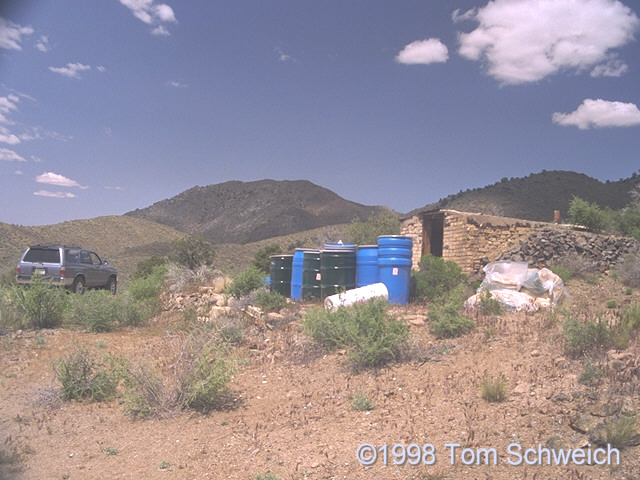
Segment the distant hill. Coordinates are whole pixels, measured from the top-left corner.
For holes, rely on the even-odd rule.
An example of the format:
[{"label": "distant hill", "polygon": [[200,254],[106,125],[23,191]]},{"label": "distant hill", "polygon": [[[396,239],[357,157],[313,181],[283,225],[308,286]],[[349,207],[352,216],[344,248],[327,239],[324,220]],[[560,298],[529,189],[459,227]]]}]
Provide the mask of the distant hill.
[{"label": "distant hill", "polygon": [[609,207],[614,210],[623,209],[631,200],[630,192],[640,181],[639,175],[613,182],[602,182],[583,174],[567,171],[544,171],[539,173],[520,178],[503,179],[493,185],[457,193],[409,213],[414,213],[419,210],[437,208],[444,208],[477,213],[483,213],[539,221],[553,221],[555,210],[560,210],[562,218],[566,219],[570,203],[575,196],[596,204],[602,208]]},{"label": "distant hill", "polygon": [[179,231],[191,234],[202,234],[215,244],[228,243],[248,243],[332,225],[349,223],[354,219],[366,220],[373,214],[388,209],[384,207],[367,206],[346,200],[329,190],[305,180],[288,181],[262,180],[251,182],[232,181],[203,187],[196,186],[169,199],[163,200],[145,208],[126,213],[126,216],[145,219],[169,226]]}]

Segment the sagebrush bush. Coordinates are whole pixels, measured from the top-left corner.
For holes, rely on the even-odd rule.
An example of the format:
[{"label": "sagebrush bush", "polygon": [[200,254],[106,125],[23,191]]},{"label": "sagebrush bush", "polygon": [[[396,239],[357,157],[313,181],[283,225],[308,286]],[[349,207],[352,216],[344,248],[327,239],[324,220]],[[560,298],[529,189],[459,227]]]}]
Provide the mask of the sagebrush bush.
[{"label": "sagebrush bush", "polygon": [[65,310],[68,304],[68,299],[65,291],[61,288],[52,287],[49,283],[36,277],[28,288],[17,286],[13,288],[11,301],[23,327],[40,328],[54,328],[62,323]]},{"label": "sagebrush bush", "polygon": [[408,327],[404,321],[389,314],[389,304],[385,300],[374,298],[367,302],[359,303],[349,306],[343,306],[333,311],[316,308],[308,312],[303,319],[304,330],[313,338],[328,350],[347,349],[351,361],[358,367],[378,367],[398,358],[402,349],[405,345],[409,334]]},{"label": "sagebrush bush", "polygon": [[374,406],[373,402],[369,396],[363,393],[359,393],[354,395],[352,399],[351,405],[353,410],[358,411],[369,411],[373,410]]},{"label": "sagebrush bush", "polygon": [[573,357],[580,357],[586,354],[604,349],[609,345],[612,333],[609,325],[600,318],[596,321],[590,319],[584,322],[580,321],[574,317],[570,316],[565,320],[563,328],[565,353]]},{"label": "sagebrush bush", "polygon": [[235,277],[232,282],[225,290],[226,293],[238,299],[250,293],[255,290],[265,288],[266,286],[266,281],[262,272],[254,267],[249,267],[249,268]]},{"label": "sagebrush bush", "polygon": [[442,302],[433,303],[429,305],[429,329],[438,339],[449,338],[455,338],[475,330],[475,322],[462,314],[464,307],[465,291],[464,286],[460,285],[450,291],[447,298]]},{"label": "sagebrush bush", "polygon": [[630,255],[626,256],[617,269],[620,278],[624,285],[635,288],[640,287],[640,255]]},{"label": "sagebrush bush", "polygon": [[176,263],[184,266],[191,270],[195,270],[199,267],[203,265],[210,267],[214,266],[215,253],[213,246],[209,240],[202,235],[190,235],[174,241],[171,243],[172,251],[169,256],[170,260]]},{"label": "sagebrush bush", "polygon": [[86,347],[78,347],[75,351],[54,363],[54,369],[57,379],[60,383],[63,400],[80,400],[101,401],[115,396],[118,377],[115,372],[107,362],[95,360]]},{"label": "sagebrush bush", "polygon": [[415,301],[431,301],[446,296],[452,290],[467,281],[467,277],[462,271],[460,266],[454,262],[445,260],[441,257],[437,257],[432,255],[426,255],[421,258],[418,271],[412,272],[413,279],[412,284],[412,296]]}]

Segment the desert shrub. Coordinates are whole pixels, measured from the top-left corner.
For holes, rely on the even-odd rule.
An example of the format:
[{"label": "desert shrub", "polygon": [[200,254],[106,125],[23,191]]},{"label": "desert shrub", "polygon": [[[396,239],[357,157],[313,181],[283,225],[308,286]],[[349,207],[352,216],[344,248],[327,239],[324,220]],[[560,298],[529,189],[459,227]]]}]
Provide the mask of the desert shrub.
[{"label": "desert shrub", "polygon": [[640,329],[640,304],[636,303],[633,303],[623,311],[622,316],[622,325],[626,328],[631,331],[635,331]]},{"label": "desert shrub", "polygon": [[122,314],[123,296],[113,296],[110,292],[99,290],[88,290],[82,295],[73,295],[70,299],[70,304],[68,310],[68,317],[71,322],[84,327],[94,332],[106,332],[111,330],[119,324]]},{"label": "desert shrub", "polygon": [[211,243],[203,235],[191,235],[171,242],[172,251],[169,256],[170,260],[189,269],[194,270],[203,265],[211,267],[214,265],[215,252]]},{"label": "desert shrub", "polygon": [[504,312],[504,308],[502,302],[492,296],[490,290],[485,290],[479,295],[478,309],[479,313],[489,316],[492,315],[500,315]]},{"label": "desert shrub", "polygon": [[57,326],[62,322],[64,313],[68,303],[67,295],[63,289],[53,287],[45,281],[41,279],[35,278],[29,287],[25,288],[21,287],[15,287],[12,292],[12,302],[15,309],[20,318],[23,327],[42,328],[53,328]]},{"label": "desert shrub", "polygon": [[506,390],[507,383],[505,378],[501,376],[497,377],[487,376],[481,382],[481,397],[488,402],[501,402],[505,400],[507,395]]},{"label": "desert shrub", "polygon": [[263,311],[268,312],[277,312],[286,307],[287,305],[287,299],[281,294],[279,292],[263,290],[256,291],[255,302],[256,306],[260,307]]},{"label": "desert shrub", "polygon": [[351,405],[353,410],[358,411],[369,411],[373,410],[374,406],[373,402],[369,396],[363,393],[359,393],[354,395],[352,399]]},{"label": "desert shrub", "polygon": [[624,285],[635,288],[640,287],[640,255],[630,255],[626,256],[618,267],[617,272]]},{"label": "desert shrub", "polygon": [[615,212],[613,219],[616,230],[623,235],[633,237],[640,241],[640,205],[636,204],[631,204],[624,209]]},{"label": "desert shrub", "polygon": [[607,444],[614,448],[623,449],[631,444],[631,441],[637,436],[636,423],[636,419],[629,416],[621,415],[606,422],[605,433],[605,440]]},{"label": "desert shrub", "polygon": [[235,277],[232,282],[225,290],[226,293],[238,299],[246,295],[255,290],[266,287],[266,282],[263,274],[259,270],[254,267],[249,267],[249,268]]},{"label": "desert shrub", "polygon": [[270,271],[271,262],[269,257],[272,255],[277,255],[281,253],[281,247],[277,244],[270,244],[258,250],[255,254],[251,264],[254,267],[265,275],[269,275]]},{"label": "desert shrub", "polygon": [[572,223],[584,226],[590,230],[595,232],[606,230],[610,225],[610,216],[596,204],[590,204],[586,201],[578,197],[574,197],[570,204],[568,214]]},{"label": "desert shrub", "polygon": [[54,363],[54,369],[57,379],[60,383],[63,399],[68,400],[79,400],[102,401],[115,395],[118,378],[113,369],[103,361],[96,361],[85,347],[79,347],[75,351]]},{"label": "desert shrub", "polygon": [[377,244],[378,237],[382,235],[399,235],[401,231],[401,223],[398,215],[391,211],[384,211],[372,216],[366,221],[362,221],[358,219],[354,219],[350,224],[345,227],[344,237],[347,242],[360,245],[373,245]]},{"label": "desert shrub", "polygon": [[303,319],[303,325],[306,332],[328,350],[347,348],[350,360],[358,367],[375,367],[383,365],[397,358],[408,337],[409,331],[405,322],[389,314],[389,304],[382,299],[374,298],[367,302],[341,307],[333,311],[316,308],[308,312]]},{"label": "desert shrub", "polygon": [[166,272],[167,264],[167,258],[156,255],[142,260],[137,263],[135,272],[131,276],[132,279],[144,278],[155,275],[164,276],[164,272]]},{"label": "desert shrub", "polygon": [[565,321],[563,328],[564,342],[564,349],[567,354],[574,357],[580,357],[588,353],[595,352],[604,348],[608,345],[611,339],[611,329],[600,317],[597,321],[589,320],[582,322],[574,317],[570,316]]},{"label": "desert shrub", "polygon": [[572,278],[583,278],[598,273],[599,271],[598,267],[585,256],[575,253],[569,253],[557,259],[554,264],[549,267],[552,271],[562,279],[565,284]]},{"label": "desert shrub", "polygon": [[0,331],[7,330],[15,330],[21,328],[22,322],[21,317],[16,309],[16,305],[13,301],[13,288],[0,285]]},{"label": "desert shrub", "polygon": [[142,419],[153,417],[163,418],[174,414],[177,409],[175,402],[175,394],[165,385],[161,376],[155,371],[142,363],[132,363],[124,359],[119,359],[119,369],[121,376],[124,380],[123,407],[126,412],[136,418]]},{"label": "desert shrub", "polygon": [[429,315],[430,319],[429,326],[430,331],[439,339],[448,338],[455,338],[470,332],[475,329],[475,324],[473,320],[462,315],[463,308],[464,304],[465,292],[464,286],[460,285],[450,291],[447,298],[442,302],[436,302],[429,305]]},{"label": "desert shrub", "polygon": [[181,407],[205,413],[220,407],[224,404],[224,395],[228,390],[228,385],[235,370],[233,363],[229,358],[224,345],[213,330],[205,328],[197,328],[191,333],[183,344],[178,359],[177,367],[178,377],[178,402]]},{"label": "desert shrub", "polygon": [[454,288],[466,282],[467,278],[462,272],[461,267],[454,262],[445,260],[441,257],[437,257],[432,255],[427,255],[422,257],[419,263],[418,271],[412,272],[413,277],[413,298],[418,301],[431,301],[446,295]]},{"label": "desert shrub", "polygon": [[597,363],[592,362],[590,358],[587,358],[582,370],[578,377],[578,382],[584,385],[589,386],[594,386],[602,376],[603,372]]}]

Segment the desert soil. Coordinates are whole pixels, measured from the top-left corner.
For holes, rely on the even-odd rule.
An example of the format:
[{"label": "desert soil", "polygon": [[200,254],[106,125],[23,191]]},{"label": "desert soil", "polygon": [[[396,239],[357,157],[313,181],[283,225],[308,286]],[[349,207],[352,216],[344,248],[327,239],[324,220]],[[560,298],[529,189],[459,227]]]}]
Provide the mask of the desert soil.
[{"label": "desert soil", "polygon": [[[207,414],[183,412],[167,418],[136,420],[127,415],[118,400],[100,403],[57,402],[48,395],[58,387],[51,364],[83,344],[97,355],[112,354],[143,360],[165,369],[173,362],[174,342],[180,334],[180,315],[162,314],[147,327],[100,334],[63,328],[36,332],[10,333],[0,336],[0,478],[13,479],[314,479],[640,479],[639,447],[622,448],[618,464],[588,465],[529,465],[510,452],[554,445],[559,449],[591,448],[588,434],[576,427],[575,418],[587,415],[599,422],[622,410],[634,416],[640,406],[637,360],[640,344],[635,338],[624,352],[604,352],[597,358],[606,373],[599,384],[590,388],[577,382],[585,361],[566,357],[563,348],[561,315],[547,313],[510,313],[495,317],[477,317],[477,330],[454,340],[437,340],[429,333],[427,308],[413,305],[394,309],[396,313],[412,319],[412,357],[378,370],[353,371],[344,352],[324,353],[301,330],[301,315],[306,307],[299,307],[268,328],[248,327],[245,341],[235,352],[239,367],[231,385],[234,400],[229,408]],[[580,318],[614,318],[627,304],[640,302],[640,292],[630,294],[617,281],[604,276],[596,285],[572,280],[567,287],[571,296],[562,307]],[[479,385],[487,375],[506,378],[508,396],[504,402],[490,403],[482,399]],[[393,465],[392,445],[427,444],[420,465]],[[364,467],[356,457],[356,449],[365,442],[379,448],[377,463]],[[375,406],[369,411],[355,411],[351,399],[360,393],[369,397]],[[383,444],[388,445],[388,466],[383,465]],[[617,301],[617,308],[605,308],[610,300]],[[488,451],[489,459],[472,465]]]}]

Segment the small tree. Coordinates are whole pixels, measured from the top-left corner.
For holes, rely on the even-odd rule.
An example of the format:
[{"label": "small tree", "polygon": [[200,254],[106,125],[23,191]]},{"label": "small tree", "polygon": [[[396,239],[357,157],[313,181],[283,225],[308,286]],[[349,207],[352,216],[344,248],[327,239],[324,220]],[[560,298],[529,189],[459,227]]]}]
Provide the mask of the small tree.
[{"label": "small tree", "polygon": [[271,244],[262,248],[256,252],[252,261],[251,265],[257,269],[261,272],[268,275],[270,272],[270,255],[277,255],[281,253],[281,247],[277,244]]},{"label": "small tree", "polygon": [[212,267],[215,257],[215,253],[211,244],[203,235],[192,235],[172,242],[172,247],[173,251],[170,255],[171,260],[192,270],[194,270],[203,265]]},{"label": "small tree", "polygon": [[398,214],[391,211],[384,211],[372,216],[365,222],[355,218],[345,229],[345,238],[347,242],[362,245],[376,244],[379,236],[384,235],[396,235],[400,234],[401,224]]}]

